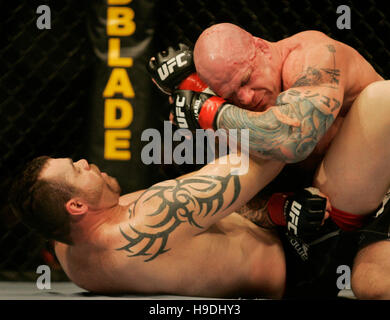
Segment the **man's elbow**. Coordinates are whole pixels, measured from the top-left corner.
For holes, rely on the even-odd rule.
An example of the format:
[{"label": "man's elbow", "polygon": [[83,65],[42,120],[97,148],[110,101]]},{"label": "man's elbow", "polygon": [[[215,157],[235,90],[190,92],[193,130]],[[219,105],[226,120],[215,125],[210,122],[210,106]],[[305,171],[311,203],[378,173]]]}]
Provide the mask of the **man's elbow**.
[{"label": "man's elbow", "polygon": [[[279,161],[283,163],[296,163],[305,160],[314,150],[316,146],[317,142],[315,139],[305,139],[302,141],[295,137],[287,137],[285,138],[281,138],[282,143],[278,144],[271,144],[264,147],[264,145],[260,145],[260,148],[255,142],[250,148],[251,155],[257,158],[265,159],[270,160],[275,160]],[[293,139],[294,143],[291,142]]]},{"label": "man's elbow", "polygon": [[260,152],[255,151],[251,152],[251,155],[255,158],[269,160],[273,160],[278,161],[285,164],[297,163],[306,159],[310,153],[308,154],[294,154],[281,152],[278,150],[274,150],[274,151],[266,153],[260,151]]},{"label": "man's elbow", "polygon": [[286,163],[297,163],[302,161],[306,159],[311,153],[311,151],[309,152],[304,152],[306,153],[301,152],[296,154],[288,159],[287,159]]},{"label": "man's elbow", "polygon": [[304,146],[300,148],[295,148],[292,150],[291,146],[284,146],[280,149],[285,151],[283,151],[276,153],[275,154],[275,159],[281,161],[285,163],[295,163],[300,162],[306,159],[313,152],[314,148],[314,146]]}]

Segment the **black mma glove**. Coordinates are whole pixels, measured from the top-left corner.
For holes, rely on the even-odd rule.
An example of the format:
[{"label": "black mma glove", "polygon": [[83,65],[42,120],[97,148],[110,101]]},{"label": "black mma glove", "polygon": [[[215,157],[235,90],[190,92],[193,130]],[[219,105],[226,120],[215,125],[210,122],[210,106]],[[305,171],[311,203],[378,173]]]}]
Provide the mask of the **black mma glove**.
[{"label": "black mma glove", "polygon": [[159,53],[150,59],[147,69],[153,81],[161,91],[169,95],[173,94],[173,104],[171,107],[171,113],[173,116],[173,121],[181,128],[193,130],[200,128],[208,129],[213,127],[215,117],[218,109],[225,101],[217,97],[210,99],[215,94],[198,76],[195,70],[195,66],[193,60],[193,54],[189,47],[183,44],[179,44],[177,48],[170,47],[165,51]]},{"label": "black mma glove", "polygon": [[287,226],[288,234],[306,241],[311,240],[321,235],[322,227],[325,216],[327,205],[327,199],[316,194],[315,188],[307,188],[294,193],[286,194],[280,193],[276,193],[272,195],[268,203],[268,211],[271,219],[276,225],[283,226]]},{"label": "black mma glove", "polygon": [[174,120],[180,128],[187,129],[194,131],[197,129],[216,129],[216,120],[219,113],[225,105],[227,105],[225,100],[217,96],[200,92],[197,92],[189,90],[175,90],[173,97],[174,100],[171,112],[174,116]]},{"label": "black mma glove", "polygon": [[193,60],[193,54],[189,47],[184,44],[180,43],[177,48],[170,47],[165,51],[159,52],[156,57],[152,57],[147,65],[147,70],[151,76],[153,81],[162,92],[170,95],[187,77],[196,72]]}]

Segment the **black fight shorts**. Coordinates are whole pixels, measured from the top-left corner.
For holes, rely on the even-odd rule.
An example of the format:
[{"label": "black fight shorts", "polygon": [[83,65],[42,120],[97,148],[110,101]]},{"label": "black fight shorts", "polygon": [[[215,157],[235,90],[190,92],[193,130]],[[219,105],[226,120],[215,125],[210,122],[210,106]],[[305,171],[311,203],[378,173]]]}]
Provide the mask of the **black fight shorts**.
[{"label": "black fight shorts", "polygon": [[303,298],[307,299],[314,298],[336,298],[341,289],[338,285],[340,275],[339,271],[341,266],[346,267],[352,272],[354,258],[359,250],[372,243],[385,240],[390,241],[390,193],[385,198],[381,207],[366,226],[352,232],[347,232],[340,230],[329,218],[326,222],[328,232],[309,244],[302,243],[300,240],[287,235],[285,230],[280,229],[279,234],[285,251],[287,272],[285,296],[286,299]]}]

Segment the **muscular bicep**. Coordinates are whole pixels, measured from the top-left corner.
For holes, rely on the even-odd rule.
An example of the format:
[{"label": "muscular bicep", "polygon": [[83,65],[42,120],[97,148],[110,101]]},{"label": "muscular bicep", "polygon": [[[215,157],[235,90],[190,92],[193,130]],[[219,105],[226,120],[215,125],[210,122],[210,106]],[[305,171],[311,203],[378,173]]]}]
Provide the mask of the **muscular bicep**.
[{"label": "muscular bicep", "polygon": [[306,87],[293,88],[286,91],[279,95],[275,106],[271,111],[277,120],[274,121],[280,121],[282,126],[289,126],[289,128],[281,138],[283,141],[284,153],[286,161],[296,162],[305,159],[312,151],[332,125],[340,110],[342,102],[343,94],[341,90],[324,87],[304,86]]}]

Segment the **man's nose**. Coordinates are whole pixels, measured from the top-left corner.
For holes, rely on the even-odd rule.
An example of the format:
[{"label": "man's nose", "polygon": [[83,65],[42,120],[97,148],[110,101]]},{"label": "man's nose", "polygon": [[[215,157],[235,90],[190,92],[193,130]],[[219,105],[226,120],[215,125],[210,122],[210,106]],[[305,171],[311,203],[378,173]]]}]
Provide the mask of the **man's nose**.
[{"label": "man's nose", "polygon": [[81,166],[81,168],[86,169],[84,170],[89,170],[90,168],[90,167],[87,160],[83,159],[79,159],[81,160],[77,161],[77,164]]},{"label": "man's nose", "polygon": [[252,103],[254,92],[252,89],[243,87],[244,88],[240,88],[237,96],[239,103],[243,105],[244,106],[248,106]]}]

